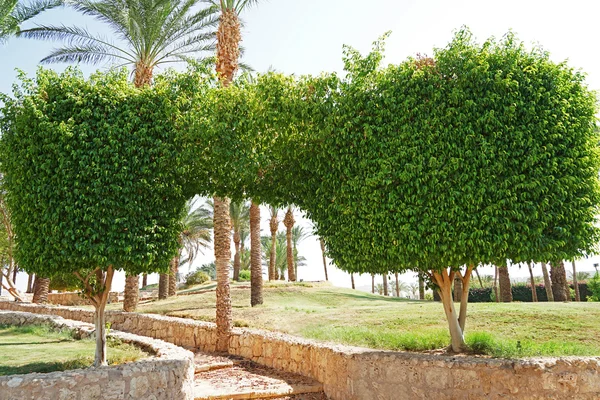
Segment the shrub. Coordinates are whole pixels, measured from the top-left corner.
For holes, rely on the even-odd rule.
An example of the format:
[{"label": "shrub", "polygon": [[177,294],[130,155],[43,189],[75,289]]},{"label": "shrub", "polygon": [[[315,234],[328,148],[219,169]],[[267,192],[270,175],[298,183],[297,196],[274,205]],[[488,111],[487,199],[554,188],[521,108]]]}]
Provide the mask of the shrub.
[{"label": "shrub", "polygon": [[493,289],[491,287],[479,288],[473,288],[473,287],[469,289],[469,302],[475,303],[482,302],[492,302]]},{"label": "shrub", "polygon": [[249,270],[241,270],[239,273],[239,281],[250,281],[250,277],[251,275]]},{"label": "shrub", "polygon": [[190,273],[186,275],[185,282],[186,286],[190,286],[197,285],[204,283],[211,280],[208,274],[203,271],[199,270]]},{"label": "shrub", "polygon": [[592,279],[590,279],[587,285],[589,292],[589,293],[588,301],[600,301],[600,273],[596,272],[596,273]]}]

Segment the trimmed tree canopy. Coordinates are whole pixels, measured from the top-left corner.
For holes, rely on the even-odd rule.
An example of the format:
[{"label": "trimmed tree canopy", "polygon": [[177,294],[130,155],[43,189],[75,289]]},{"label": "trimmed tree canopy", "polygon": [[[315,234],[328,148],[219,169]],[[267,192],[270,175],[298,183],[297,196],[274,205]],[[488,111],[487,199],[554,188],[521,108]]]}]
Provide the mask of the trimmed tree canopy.
[{"label": "trimmed tree canopy", "polygon": [[296,201],[317,224],[319,233],[326,241],[330,255],[340,267],[349,271],[382,273],[399,267],[425,270],[493,263],[571,259],[591,250],[597,241],[598,231],[594,225],[600,202],[598,140],[595,130],[596,98],[585,88],[583,75],[549,59],[548,54],[538,49],[529,51],[509,33],[502,41],[489,40],[482,45],[475,43],[467,31],[460,31],[446,48],[436,50],[433,58],[421,57],[378,70],[381,42],[367,58],[348,48],[345,53],[347,77],[329,92],[323,103],[336,105],[322,122],[317,121],[307,149],[302,157],[303,177],[312,177],[306,191],[298,194]]},{"label": "trimmed tree canopy", "polygon": [[15,93],[16,99],[6,98],[1,121],[2,135],[1,145],[2,167],[18,243],[16,256],[21,267],[44,276],[112,266],[132,274],[156,271],[166,265],[177,252],[180,214],[186,199],[183,189],[185,167],[179,162],[182,146],[174,129],[173,119],[178,115],[167,86],[138,90],[128,83],[126,72],[94,75],[87,81],[77,70],[69,69],[61,75],[40,69],[34,82],[23,78],[22,91]]}]

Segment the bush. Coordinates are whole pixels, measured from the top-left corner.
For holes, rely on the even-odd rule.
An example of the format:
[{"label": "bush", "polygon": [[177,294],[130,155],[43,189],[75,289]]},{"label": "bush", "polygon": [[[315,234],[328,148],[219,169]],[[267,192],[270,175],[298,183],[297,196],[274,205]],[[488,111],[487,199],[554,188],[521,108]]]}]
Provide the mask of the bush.
[{"label": "bush", "polygon": [[600,301],[600,273],[596,272],[595,276],[591,279],[589,281],[587,285],[588,286],[589,294],[588,301]]},{"label": "bush", "polygon": [[251,275],[249,270],[241,270],[239,273],[239,281],[250,281],[250,277]]},{"label": "bush", "polygon": [[475,288],[471,287],[469,290],[469,302],[475,303],[482,302],[492,302],[493,288],[489,287],[479,288]]},{"label": "bush", "polygon": [[199,270],[190,273],[186,275],[185,282],[186,286],[190,286],[202,284],[211,280],[208,274],[203,271]]}]

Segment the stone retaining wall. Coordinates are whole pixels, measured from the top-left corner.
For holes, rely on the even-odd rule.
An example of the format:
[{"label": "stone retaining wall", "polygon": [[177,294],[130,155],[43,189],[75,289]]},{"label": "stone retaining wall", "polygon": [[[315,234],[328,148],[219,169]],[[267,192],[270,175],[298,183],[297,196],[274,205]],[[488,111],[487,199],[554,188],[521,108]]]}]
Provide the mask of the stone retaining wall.
[{"label": "stone retaining wall", "polygon": [[[49,304],[70,306],[87,305],[91,304],[88,299],[80,295],[76,292],[62,292],[58,293],[48,293],[47,299]],[[108,303],[118,302],[118,292],[110,292],[109,295]]]},{"label": "stone retaining wall", "polygon": [[[459,356],[441,356],[400,352],[382,351],[325,344],[281,334],[252,329],[234,328],[230,343],[230,353],[248,358],[264,365],[314,378],[322,383],[326,394],[333,400],[410,399],[571,399],[591,400],[600,398],[600,358],[553,358],[518,360],[506,360]],[[107,320],[112,323],[113,328],[160,339],[192,349],[215,350],[216,331],[215,324],[163,316],[118,312],[107,312]],[[0,302],[0,308],[59,315],[65,318],[91,321],[93,312],[74,308],[42,306],[19,303]]]},{"label": "stone retaining wall", "polygon": [[[48,373],[36,373],[21,375],[0,376],[0,400],[119,400],[123,399],[138,400],[193,400],[193,389],[194,369],[193,356],[191,352],[163,341],[111,330],[110,336],[126,342],[135,344],[154,354],[153,357],[122,365],[82,369]],[[66,320],[58,316],[30,314],[26,312],[0,311],[0,324],[15,325],[48,324],[60,329],[68,329],[76,332],[76,336],[83,337],[89,336],[94,330],[93,325],[77,321]]]}]

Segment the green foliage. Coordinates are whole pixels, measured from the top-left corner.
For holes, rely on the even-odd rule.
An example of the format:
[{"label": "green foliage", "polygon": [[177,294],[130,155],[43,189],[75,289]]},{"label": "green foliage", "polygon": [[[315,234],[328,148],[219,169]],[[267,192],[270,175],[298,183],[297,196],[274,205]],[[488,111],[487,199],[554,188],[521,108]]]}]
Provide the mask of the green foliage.
[{"label": "green foliage", "polygon": [[251,275],[250,271],[248,270],[240,270],[239,276],[239,280],[242,281],[250,281]]},{"label": "green foliage", "polygon": [[50,283],[49,290],[66,291],[77,291],[82,289],[82,283],[74,274],[70,273],[59,273],[54,275],[51,279]]},{"label": "green foliage", "polygon": [[588,296],[588,301],[600,301],[600,273],[596,272],[593,278],[588,281],[588,289],[590,293],[589,298]]},{"label": "green foliage", "polygon": [[332,86],[322,97],[321,106],[327,113],[314,113],[310,138],[296,157],[302,159],[300,180],[294,202],[307,211],[337,265],[348,271],[382,273],[399,267],[426,270],[469,264],[504,264],[507,259],[517,262],[533,260],[569,259],[594,250],[599,231],[594,225],[600,202],[598,140],[595,130],[595,95],[585,88],[583,74],[550,60],[548,54],[539,49],[529,51],[510,34],[500,41],[490,40],[481,45],[474,42],[469,32],[462,29],[447,47],[435,50],[434,59],[418,58],[382,69],[378,68],[380,42],[375,42],[375,51],[363,59],[356,51],[346,49],[345,62],[348,75],[344,80],[324,77]]},{"label": "green foliage", "polygon": [[202,284],[211,280],[211,277],[205,272],[199,269],[198,270],[188,273],[185,278],[185,285],[189,287],[190,286]]},{"label": "green foliage", "polygon": [[7,197],[18,242],[16,257],[22,269],[45,276],[99,267],[105,269],[111,265],[130,274],[163,271],[177,251],[179,245],[177,239],[181,226],[179,220],[187,198],[184,187],[187,168],[179,161],[184,147],[173,123],[178,114],[176,94],[170,86],[158,84],[154,87],[140,90],[128,84],[126,71],[97,74],[86,80],[78,70],[70,69],[61,74],[40,69],[34,81],[21,76],[22,84],[14,99],[5,97],[0,123],[3,134],[0,144],[4,182],[8,192]]}]

